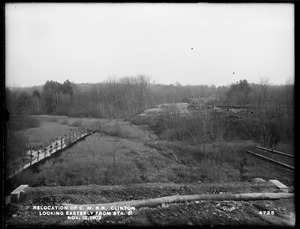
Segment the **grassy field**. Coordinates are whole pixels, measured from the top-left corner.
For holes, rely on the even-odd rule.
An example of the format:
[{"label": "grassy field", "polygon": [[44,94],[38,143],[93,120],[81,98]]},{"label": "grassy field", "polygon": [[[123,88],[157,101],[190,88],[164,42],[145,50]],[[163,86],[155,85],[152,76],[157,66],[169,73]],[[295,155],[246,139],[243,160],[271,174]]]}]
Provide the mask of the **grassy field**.
[{"label": "grassy field", "polygon": [[20,128],[20,130],[16,130],[10,137],[6,146],[6,161],[5,166],[8,171],[12,172],[13,169],[17,169],[24,163],[29,163],[31,158],[26,158],[25,153],[24,153],[27,147],[33,147],[46,145],[46,146],[53,142],[53,139],[64,135],[67,136],[72,131],[76,131],[81,129],[85,127],[92,127],[97,120],[95,119],[70,118],[65,116],[36,115],[38,116],[30,116],[20,124],[17,125],[27,126],[27,128]]},{"label": "grassy field", "polygon": [[102,185],[162,182],[184,183],[221,181],[222,182],[247,180],[254,177],[260,177],[266,179],[277,179],[289,184],[293,183],[290,179],[289,172],[255,158],[246,155],[245,150],[253,146],[253,142],[247,142],[225,143],[213,146],[210,144],[205,145],[205,152],[190,146],[185,146],[179,143],[160,142],[144,144],[140,142],[122,138],[108,136],[96,133],[75,145],[61,154],[61,156],[54,158],[39,166],[39,172],[25,171],[19,178],[23,182],[34,186],[43,184],[44,181],[50,179],[62,186],[94,184],[98,184]]},{"label": "grassy field", "polygon": [[102,132],[112,136],[118,136],[133,139],[135,139],[147,136],[151,138],[155,138],[155,136],[147,133],[145,135],[144,127],[136,126],[122,120],[115,119],[111,120],[107,119],[83,118],[76,118],[64,116],[37,115],[36,116],[32,116],[32,118],[37,119],[40,123],[39,127],[30,128],[22,130],[17,131],[17,133],[22,134],[28,138],[28,144],[31,145],[43,144],[45,142],[49,142],[51,139],[62,136],[68,133],[73,130],[78,130],[87,127],[87,128],[100,130]]},{"label": "grassy field", "polygon": [[42,115],[37,116],[31,116],[40,121],[40,125],[38,127],[30,128],[18,131],[18,133],[22,134],[28,138],[29,145],[34,145],[43,144],[44,142],[48,142],[53,138],[62,136],[69,133],[72,129],[73,130],[79,129],[81,126],[90,125],[97,120],[95,119],[84,119],[70,118],[66,116],[58,116]]},{"label": "grassy field", "polygon": [[[66,134],[69,130],[85,127],[96,129],[98,132],[77,143],[57,156],[50,159],[38,166],[37,171],[28,170],[17,176],[15,182],[35,186],[43,185],[46,180],[52,180],[59,185],[66,186],[96,184],[103,185],[162,182],[189,183],[243,181],[256,177],[260,177],[264,179],[277,179],[289,185],[293,185],[293,176],[289,171],[247,155],[246,150],[255,148],[256,143],[248,141],[224,142],[194,145],[189,144],[183,141],[174,141],[160,140],[144,126],[137,126],[121,120],[112,120],[80,118],[69,118],[65,116],[35,116],[42,122],[39,127],[27,129],[23,131],[28,137],[31,144],[38,143]],[[282,144],[281,149],[292,149]]]}]

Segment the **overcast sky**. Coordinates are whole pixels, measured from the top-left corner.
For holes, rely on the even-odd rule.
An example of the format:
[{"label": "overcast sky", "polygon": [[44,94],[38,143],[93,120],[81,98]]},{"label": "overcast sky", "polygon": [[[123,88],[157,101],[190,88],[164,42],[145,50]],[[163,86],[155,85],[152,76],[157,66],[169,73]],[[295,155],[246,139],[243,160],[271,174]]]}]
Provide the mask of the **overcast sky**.
[{"label": "overcast sky", "polygon": [[63,82],[67,79],[76,83],[94,83],[103,81],[110,77],[136,76],[141,73],[148,76],[157,83],[173,84],[177,81],[183,85],[204,84],[226,85],[244,78],[251,83],[258,83],[261,77],[267,77],[272,84],[284,84],[288,78],[294,78],[294,4],[139,4],[109,4],[97,3],[82,4],[34,3],[18,4],[6,4],[5,13],[5,34],[6,50],[5,57],[7,86],[25,86],[42,85],[48,80]]}]

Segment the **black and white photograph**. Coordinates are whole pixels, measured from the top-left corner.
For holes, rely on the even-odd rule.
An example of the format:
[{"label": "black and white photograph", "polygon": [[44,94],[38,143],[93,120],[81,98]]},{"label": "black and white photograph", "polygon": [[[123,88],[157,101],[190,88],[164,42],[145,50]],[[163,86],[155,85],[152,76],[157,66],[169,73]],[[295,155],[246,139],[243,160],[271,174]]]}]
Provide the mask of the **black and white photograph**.
[{"label": "black and white photograph", "polygon": [[4,3],[4,64],[3,108],[5,112],[3,162],[3,227],[14,228],[33,226],[56,227],[174,227],[291,227],[295,227],[295,86],[295,3],[270,3],[56,3]]}]

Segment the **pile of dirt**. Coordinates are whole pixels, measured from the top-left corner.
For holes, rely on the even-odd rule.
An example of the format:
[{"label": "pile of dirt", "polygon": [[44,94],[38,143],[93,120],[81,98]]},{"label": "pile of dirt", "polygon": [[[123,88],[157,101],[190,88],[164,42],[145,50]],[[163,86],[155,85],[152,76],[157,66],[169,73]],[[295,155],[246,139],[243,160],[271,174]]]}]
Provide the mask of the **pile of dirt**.
[{"label": "pile of dirt", "polygon": [[29,187],[25,198],[23,202],[29,204],[31,199],[40,198],[47,196],[57,196],[62,195],[66,197],[69,196],[73,197],[76,196],[89,204],[99,203],[99,197],[102,197],[102,203],[106,203],[120,201],[134,200],[155,198],[174,195],[203,194],[212,194],[235,193],[269,192],[277,192],[280,190],[270,182],[257,183],[253,182],[222,182],[218,183],[202,183],[186,184],[164,183],[148,183],[142,184],[120,185],[107,186],[97,185],[73,186],[61,186],[47,187],[43,186],[37,187]]},{"label": "pile of dirt", "polygon": [[144,112],[139,115],[140,116],[156,116],[168,113],[173,114],[185,114],[189,113],[188,108],[189,103],[164,103],[166,104],[160,104],[158,105],[154,108],[145,110]]},{"label": "pile of dirt", "polygon": [[131,123],[139,125],[144,124],[152,126],[156,124],[159,119],[163,116],[169,115],[184,116],[188,115],[190,112],[188,108],[190,104],[183,102],[181,103],[168,103],[160,104],[153,108],[149,109],[147,109],[142,113],[138,115],[131,119]]}]

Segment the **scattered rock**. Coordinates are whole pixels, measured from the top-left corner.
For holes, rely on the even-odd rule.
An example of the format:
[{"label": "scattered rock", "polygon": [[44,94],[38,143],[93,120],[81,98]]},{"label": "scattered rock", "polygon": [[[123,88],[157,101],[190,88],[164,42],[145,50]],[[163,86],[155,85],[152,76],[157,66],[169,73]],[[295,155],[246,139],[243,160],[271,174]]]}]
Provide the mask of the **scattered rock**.
[{"label": "scattered rock", "polygon": [[50,179],[46,179],[43,184],[45,185],[43,186],[59,186],[59,184],[57,184],[54,180]]},{"label": "scattered rock", "polygon": [[168,207],[168,205],[164,203],[162,203],[161,207],[164,208]]},{"label": "scattered rock", "polygon": [[189,220],[187,224],[190,226],[193,226],[194,224],[190,221]]}]

